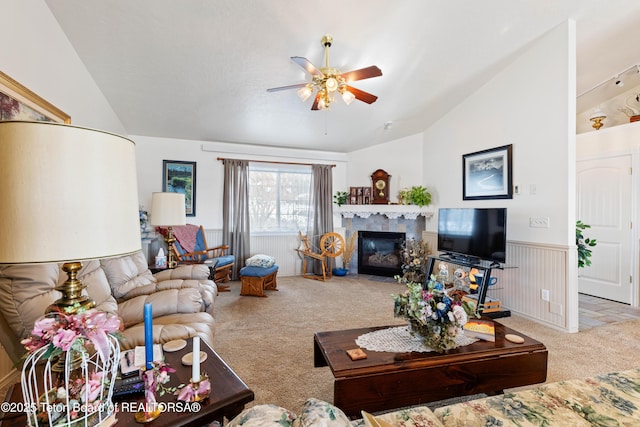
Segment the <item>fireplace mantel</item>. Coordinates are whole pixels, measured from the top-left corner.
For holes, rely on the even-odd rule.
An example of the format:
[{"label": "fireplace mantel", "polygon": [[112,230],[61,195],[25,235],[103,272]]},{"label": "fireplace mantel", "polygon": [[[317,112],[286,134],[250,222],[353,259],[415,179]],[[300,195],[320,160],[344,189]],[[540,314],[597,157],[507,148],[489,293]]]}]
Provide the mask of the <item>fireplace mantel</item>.
[{"label": "fireplace mantel", "polygon": [[390,219],[394,219],[403,216],[407,219],[416,219],[420,215],[424,216],[426,219],[430,219],[433,215],[433,211],[428,207],[420,207],[416,205],[386,205],[381,204],[377,205],[351,205],[335,206],[334,208],[335,212],[339,213],[345,218],[354,218],[355,215],[364,219],[376,214],[384,215]]}]

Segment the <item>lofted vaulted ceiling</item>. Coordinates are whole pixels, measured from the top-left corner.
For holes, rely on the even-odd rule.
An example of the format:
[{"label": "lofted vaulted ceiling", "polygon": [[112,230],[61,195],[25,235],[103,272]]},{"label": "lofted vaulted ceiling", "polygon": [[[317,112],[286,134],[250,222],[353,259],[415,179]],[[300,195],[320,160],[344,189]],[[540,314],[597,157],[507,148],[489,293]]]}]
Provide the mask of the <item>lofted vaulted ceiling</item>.
[{"label": "lofted vaulted ceiling", "polygon": [[[44,0],[129,134],[170,138],[243,143],[294,148],[347,152],[418,133],[431,125],[486,82],[533,40],[570,18],[577,22],[577,95],[640,61],[637,43],[640,38],[640,3],[636,0],[432,0],[364,0],[309,2],[296,0]],[[312,100],[302,103],[294,91],[267,93],[267,88],[311,81],[303,69],[289,59],[293,56],[303,56],[320,68],[324,60],[321,36],[332,34],[330,65],[345,72],[376,64],[384,76],[358,82],[355,86],[380,97],[371,105],[355,101],[348,107],[338,99],[328,112],[310,110]],[[611,95],[602,88],[590,92],[587,105],[578,104],[578,111],[592,107]]]}]

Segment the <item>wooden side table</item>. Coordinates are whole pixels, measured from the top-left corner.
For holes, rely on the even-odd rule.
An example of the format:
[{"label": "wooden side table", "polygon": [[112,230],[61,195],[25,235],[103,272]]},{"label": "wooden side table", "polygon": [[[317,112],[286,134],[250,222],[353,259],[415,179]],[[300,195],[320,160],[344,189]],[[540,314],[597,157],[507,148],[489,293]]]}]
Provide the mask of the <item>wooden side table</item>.
[{"label": "wooden side table", "polygon": [[[178,410],[176,396],[171,395],[157,396],[157,401],[167,403],[168,410],[162,413],[159,418],[147,425],[150,426],[184,426],[201,427],[206,424],[215,421],[222,423],[225,418],[230,420],[241,412],[246,404],[254,400],[254,393],[220,357],[206,342],[202,341],[200,350],[207,353],[207,358],[201,365],[201,372],[208,375],[212,384],[210,396],[201,402],[200,411]],[[191,367],[181,364],[182,356],[192,351],[192,340],[189,340],[185,348],[176,352],[165,352],[165,361],[177,371],[171,375],[169,387],[188,383],[191,375]],[[114,403],[119,410],[117,414],[117,427],[140,426],[134,419],[135,412],[127,412],[125,409],[139,407],[130,402],[144,402],[144,397],[141,393],[125,400],[114,399]],[[24,427],[27,423],[25,414],[7,412],[0,415],[0,427]],[[20,382],[9,387],[5,402],[23,402],[23,397]]]}]

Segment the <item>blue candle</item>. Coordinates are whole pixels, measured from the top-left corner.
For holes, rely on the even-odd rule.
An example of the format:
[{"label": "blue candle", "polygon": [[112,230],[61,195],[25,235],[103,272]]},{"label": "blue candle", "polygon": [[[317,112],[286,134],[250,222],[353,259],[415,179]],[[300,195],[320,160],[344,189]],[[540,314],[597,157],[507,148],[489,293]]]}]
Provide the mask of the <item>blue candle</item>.
[{"label": "blue candle", "polygon": [[145,342],[145,359],[146,369],[152,369],[153,355],[153,338],[152,315],[152,303],[145,303],[144,308],[144,320]]}]

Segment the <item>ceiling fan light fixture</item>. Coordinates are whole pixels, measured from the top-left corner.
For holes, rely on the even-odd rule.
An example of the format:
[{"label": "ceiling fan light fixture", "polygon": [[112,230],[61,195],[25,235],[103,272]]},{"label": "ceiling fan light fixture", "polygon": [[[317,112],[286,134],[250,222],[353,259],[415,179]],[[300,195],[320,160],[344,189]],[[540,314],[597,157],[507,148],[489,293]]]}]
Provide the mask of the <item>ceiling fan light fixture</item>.
[{"label": "ceiling fan light fixture", "polygon": [[297,94],[302,102],[305,102],[312,94],[312,89],[308,84],[297,91]]},{"label": "ceiling fan light fixture", "polygon": [[326,89],[330,92],[333,92],[338,89],[338,82],[336,78],[334,77],[330,77],[326,79],[325,84]]},{"label": "ceiling fan light fixture", "polygon": [[342,91],[342,97],[345,104],[350,105],[353,101],[355,99],[355,95],[351,92],[345,89],[345,90]]}]

